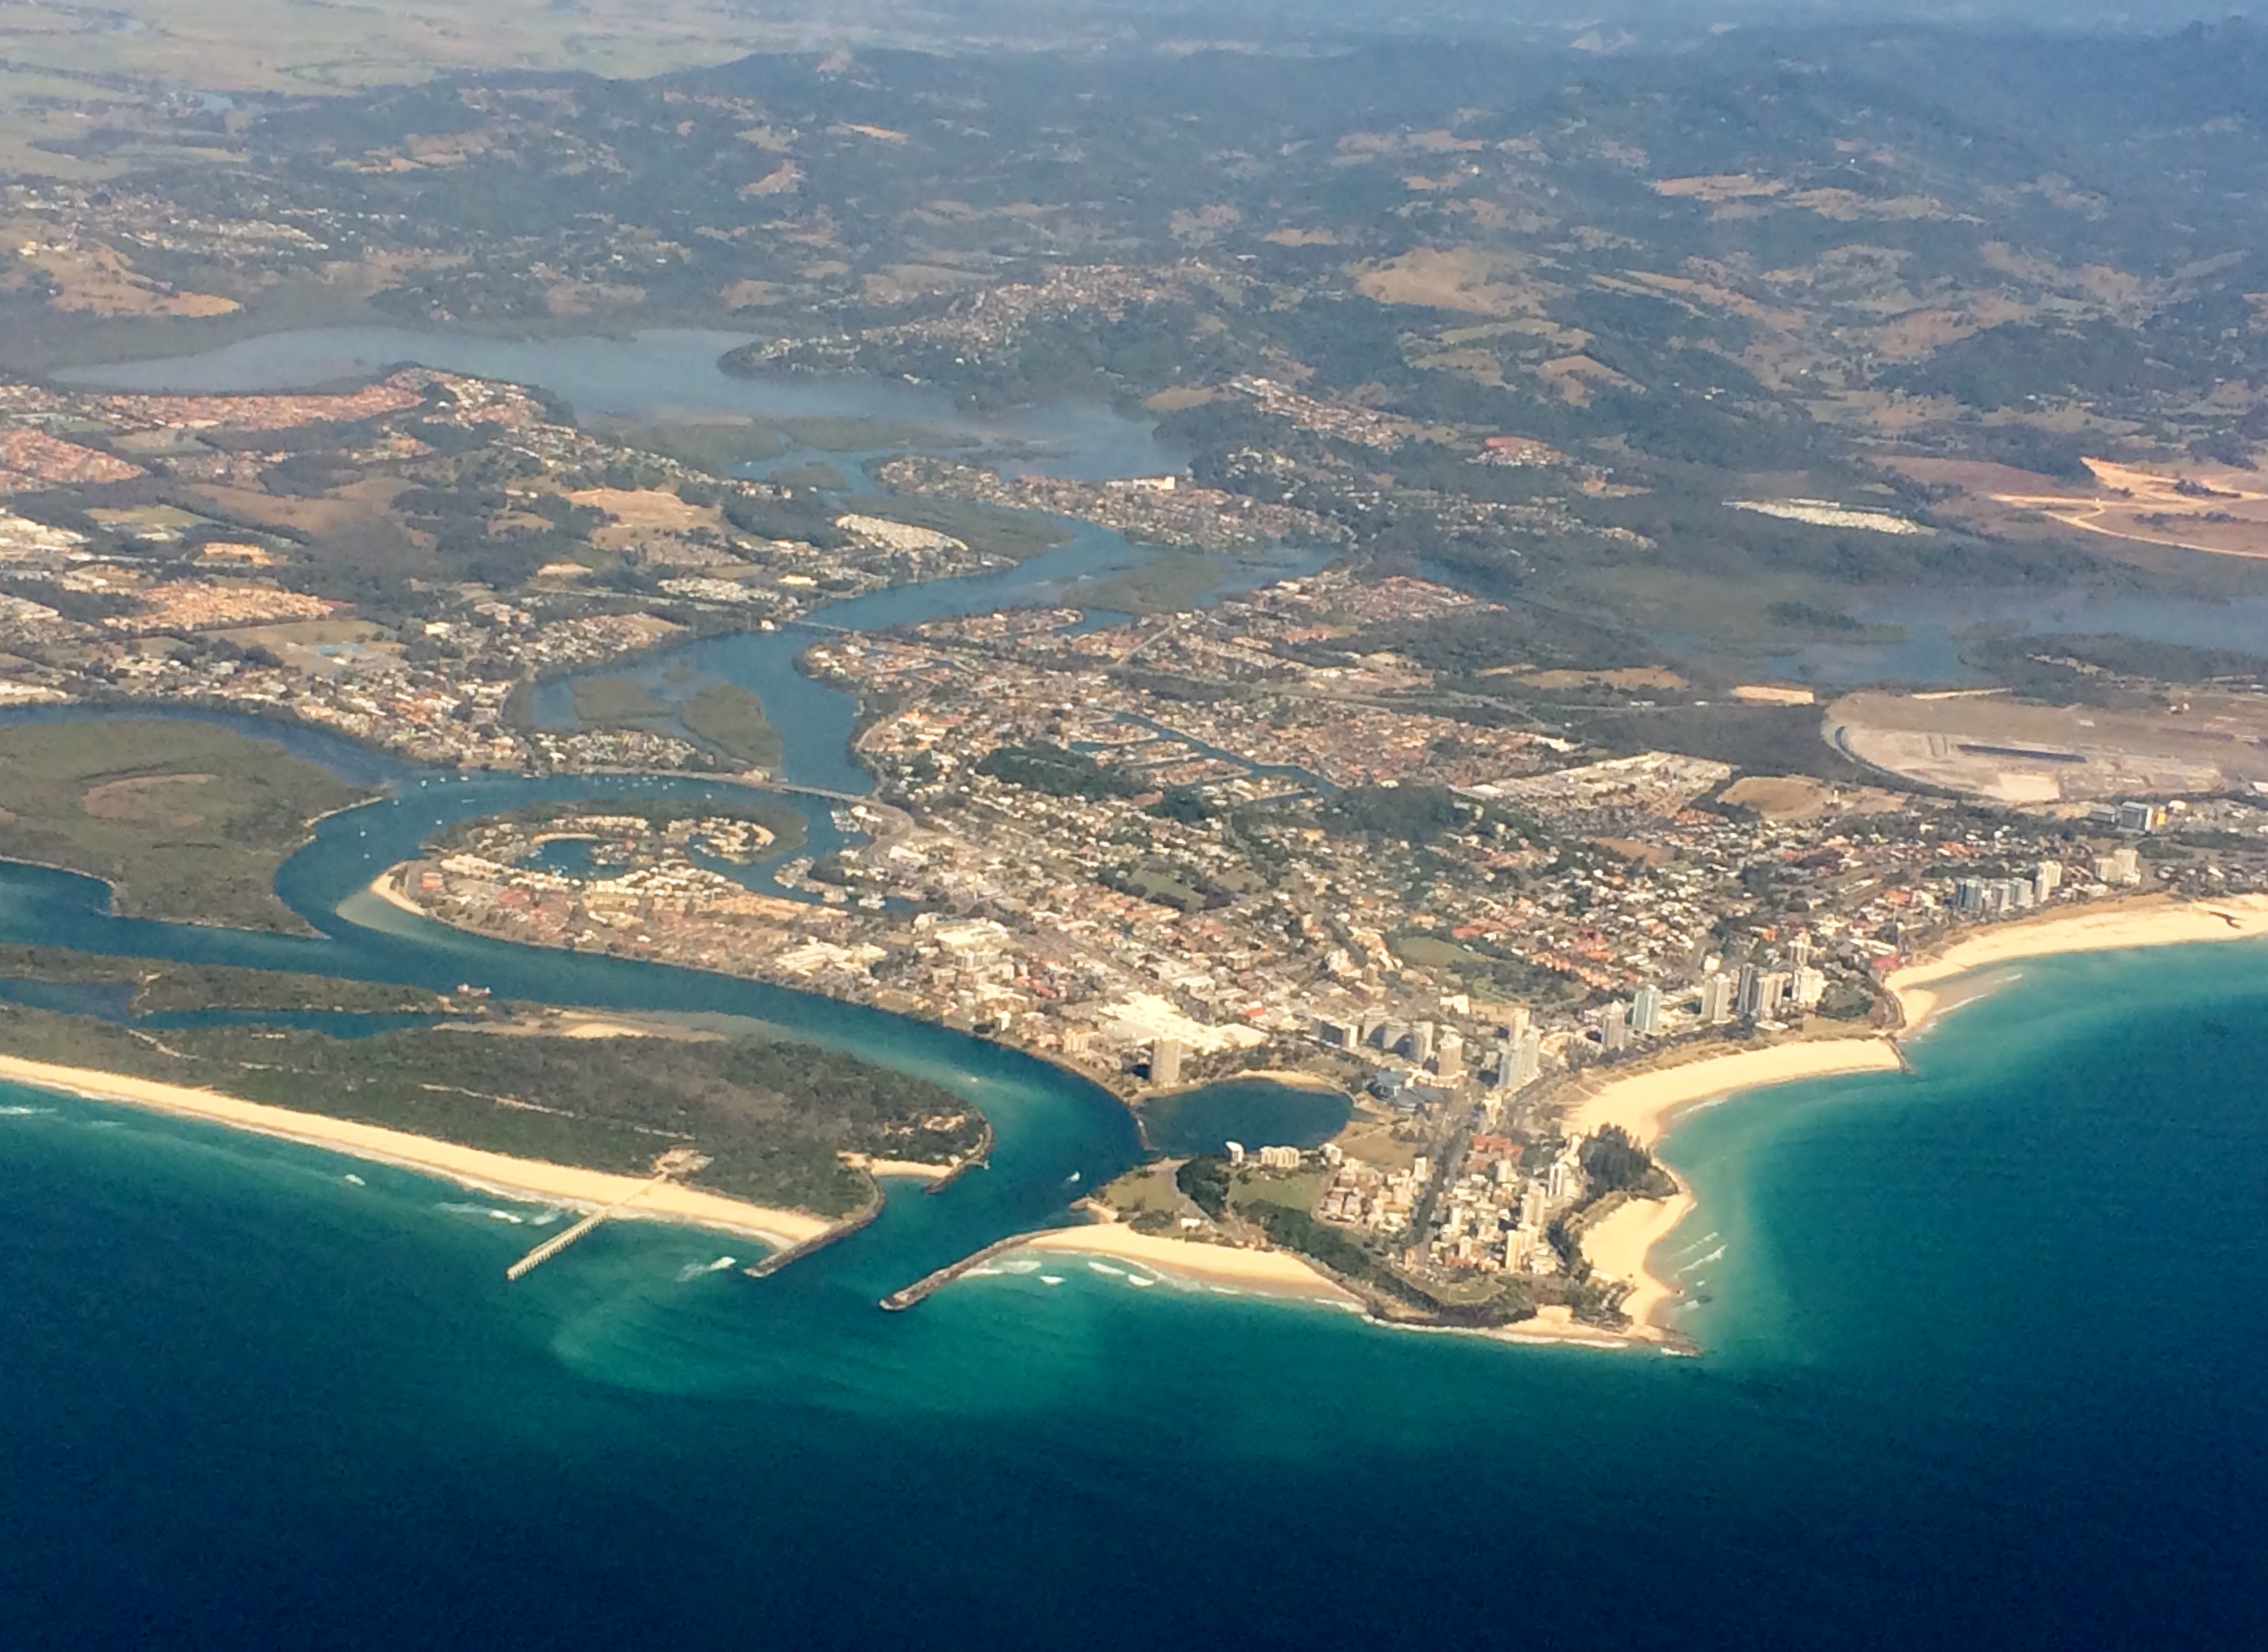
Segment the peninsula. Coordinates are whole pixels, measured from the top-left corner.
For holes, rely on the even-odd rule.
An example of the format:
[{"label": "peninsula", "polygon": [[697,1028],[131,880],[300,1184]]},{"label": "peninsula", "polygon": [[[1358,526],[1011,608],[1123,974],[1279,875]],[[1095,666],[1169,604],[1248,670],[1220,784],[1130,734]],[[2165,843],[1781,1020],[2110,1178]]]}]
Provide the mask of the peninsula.
[{"label": "peninsula", "polygon": [[[293,1001],[265,971],[202,970],[189,977],[254,1007],[221,1023],[146,1029],[131,1004],[124,1014],[63,1014],[21,1001],[26,985],[102,982],[101,960],[19,949],[0,960],[0,1080],[192,1116],[556,1202],[608,1207],[644,1189],[626,1213],[716,1227],[798,1246],[873,1211],[881,1175],[946,1176],[984,1151],[991,1132],[983,1115],[943,1088],[810,1046],[605,1015],[426,1001],[457,1014],[403,1027],[399,1011],[336,1011],[327,1032],[293,1023]],[[298,1003],[352,997],[344,985],[302,977]],[[162,983],[180,973],[158,966],[127,973]],[[361,1001],[380,1005],[404,994],[365,987]],[[367,1031],[342,1026],[360,1013],[378,1013]]]}]

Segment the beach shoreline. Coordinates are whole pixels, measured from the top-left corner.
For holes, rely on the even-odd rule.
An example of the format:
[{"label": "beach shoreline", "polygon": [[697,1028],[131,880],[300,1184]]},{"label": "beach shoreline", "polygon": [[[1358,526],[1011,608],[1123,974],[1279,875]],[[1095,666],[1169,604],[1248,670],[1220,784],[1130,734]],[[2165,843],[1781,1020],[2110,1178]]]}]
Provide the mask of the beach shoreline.
[{"label": "beach shoreline", "polygon": [[[1564,1117],[1571,1135],[1618,1125],[1642,1147],[1655,1148],[1683,1110],[1733,1094],[1815,1079],[1897,1071],[1905,1066],[1901,1047],[1945,1014],[1990,993],[1992,983],[1963,991],[1956,983],[1995,966],[2081,953],[2268,939],[2268,896],[2242,896],[2204,903],[2153,895],[1960,932],[1937,951],[1890,972],[1881,985],[1899,1007],[1901,1024],[1896,1030],[1740,1048],[1608,1077],[1577,1099]],[[1583,1235],[1584,1253],[1600,1276],[1631,1284],[1623,1305],[1636,1340],[1659,1340],[1663,1313],[1681,1294],[1649,1267],[1650,1254],[1696,1206],[1691,1190],[1672,1171],[1677,1191],[1664,1200],[1626,1203]]]},{"label": "beach shoreline", "polygon": [[1663,1199],[1630,1199],[1580,1234],[1581,1249],[1594,1274],[1611,1280],[1629,1282],[1631,1288],[1618,1306],[1631,1322],[1627,1335],[1633,1340],[1658,1342],[1667,1339],[1668,1331],[1660,1316],[1680,1295],[1674,1287],[1650,1269],[1651,1253],[1694,1211],[1698,1202],[1682,1177],[1676,1179],[1676,1192]]},{"label": "beach shoreline", "polygon": [[1027,1251],[1098,1257],[1138,1263],[1158,1272],[1211,1284],[1228,1285],[1256,1294],[1359,1308],[1359,1300],[1303,1258],[1292,1252],[1206,1244],[1165,1235],[1139,1233],[1122,1222],[1096,1221],[1079,1227],[1052,1228],[1026,1236],[1009,1254]]},{"label": "beach shoreline", "polygon": [[494,1153],[372,1125],[253,1103],[211,1091],[0,1055],[0,1080],[102,1103],[119,1104],[221,1125],[440,1178],[497,1196],[593,1212],[636,1201],[618,1213],[622,1219],[666,1221],[755,1238],[778,1249],[805,1243],[831,1230],[837,1224],[811,1213],[769,1207],[674,1182],[657,1185],[647,1176],[599,1171]]},{"label": "beach shoreline", "polygon": [[1740,1047],[1704,1054],[1681,1062],[1616,1073],[1583,1092],[1565,1114],[1564,1127],[1570,1135],[1593,1135],[1609,1126],[1620,1127],[1638,1145],[1653,1149],[1669,1129],[1673,1115],[1695,1103],[1732,1093],[1822,1077],[1902,1070],[1902,1061],[1892,1038],[1881,1033]]},{"label": "beach shoreline", "polygon": [[1933,954],[1900,967],[1884,978],[1883,986],[1899,1004],[1904,1021],[1900,1036],[1912,1036],[1935,1014],[1954,1006],[1941,988],[1957,978],[1991,967],[2049,956],[2268,938],[2268,895],[2235,896],[2213,901],[2188,901],[2169,895],[2152,895],[1964,931]]}]

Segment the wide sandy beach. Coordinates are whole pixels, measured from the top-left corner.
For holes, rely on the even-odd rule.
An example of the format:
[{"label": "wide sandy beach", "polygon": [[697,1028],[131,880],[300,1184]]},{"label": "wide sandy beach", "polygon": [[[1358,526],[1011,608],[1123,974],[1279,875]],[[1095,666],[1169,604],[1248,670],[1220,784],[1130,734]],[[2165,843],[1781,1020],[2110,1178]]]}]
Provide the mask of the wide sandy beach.
[{"label": "wide sandy beach", "polygon": [[1637,1142],[1650,1147],[1660,1141],[1669,1116],[1682,1107],[1736,1091],[1836,1074],[1898,1070],[1902,1062],[1888,1037],[1874,1036],[1807,1040],[1735,1051],[1605,1079],[1571,1107],[1565,1117],[1568,1133],[1589,1135],[1609,1125],[1619,1125]]},{"label": "wide sandy beach", "polygon": [[799,1243],[828,1231],[834,1224],[810,1213],[766,1207],[703,1190],[483,1151],[378,1126],[256,1103],[205,1090],[0,1056],[0,1080],[189,1117],[437,1176],[500,1195],[598,1211],[635,1198],[622,1217],[676,1222],[751,1236],[779,1248]]},{"label": "wide sandy beach", "polygon": [[1047,1230],[1029,1236],[1017,1250],[1107,1257],[1141,1264],[1160,1272],[1238,1287],[1260,1294],[1285,1295],[1355,1305],[1355,1297],[1293,1253],[1200,1243],[1164,1235],[1139,1233],[1122,1223],[1098,1221],[1086,1226]]},{"label": "wide sandy beach", "polygon": [[1938,954],[1894,971],[1883,984],[1901,1005],[1908,1034],[1920,1028],[1940,1004],[1944,994],[1935,989],[1956,977],[1992,966],[2054,955],[2268,938],[2268,896],[2245,896],[2197,903],[2160,895],[2058,912],[2030,920],[1989,926],[1967,933]]}]

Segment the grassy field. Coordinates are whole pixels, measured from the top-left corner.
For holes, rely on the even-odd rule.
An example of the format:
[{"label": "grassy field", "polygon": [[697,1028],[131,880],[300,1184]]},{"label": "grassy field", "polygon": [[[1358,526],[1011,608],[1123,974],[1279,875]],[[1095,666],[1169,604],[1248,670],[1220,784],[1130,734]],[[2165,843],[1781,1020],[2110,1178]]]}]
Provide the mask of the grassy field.
[{"label": "grassy field", "polygon": [[313,820],[372,795],[286,753],[279,744],[199,723],[153,719],[24,726],[0,729],[0,857],[59,866],[104,878],[114,887],[119,911],[135,916],[279,931],[305,927],[274,893],[274,876],[282,861],[305,840]]},{"label": "grassy field", "polygon": [[784,742],[766,716],[762,698],[753,691],[732,683],[710,682],[698,689],[679,707],[679,718],[686,731],[723,751],[726,756],[753,766],[776,770],[784,759]]},{"label": "grassy field", "polygon": [[960,539],[976,549],[1020,562],[1069,542],[1070,533],[1050,519],[1035,513],[1005,509],[974,501],[888,496],[879,498],[861,498],[854,502],[860,513],[929,528]]},{"label": "grassy field", "polygon": [[1117,1178],[1099,1191],[1100,1199],[1130,1218],[1146,1212],[1166,1216],[1176,1215],[1188,1202],[1174,1184],[1173,1169],[1160,1163],[1141,1167]]}]

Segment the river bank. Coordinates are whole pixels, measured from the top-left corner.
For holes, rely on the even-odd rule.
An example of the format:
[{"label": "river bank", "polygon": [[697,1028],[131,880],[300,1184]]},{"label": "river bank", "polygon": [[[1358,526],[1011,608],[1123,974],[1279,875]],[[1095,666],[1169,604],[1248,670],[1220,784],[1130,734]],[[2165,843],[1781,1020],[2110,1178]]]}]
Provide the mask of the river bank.
[{"label": "river bank", "polygon": [[622,1218],[681,1223],[758,1239],[777,1248],[801,1244],[828,1232],[836,1224],[807,1212],[768,1207],[689,1186],[505,1155],[374,1125],[252,1103],[216,1092],[0,1055],[0,1080],[101,1103],[127,1105],[200,1120],[433,1176],[503,1197],[596,1212],[636,1199]]}]

